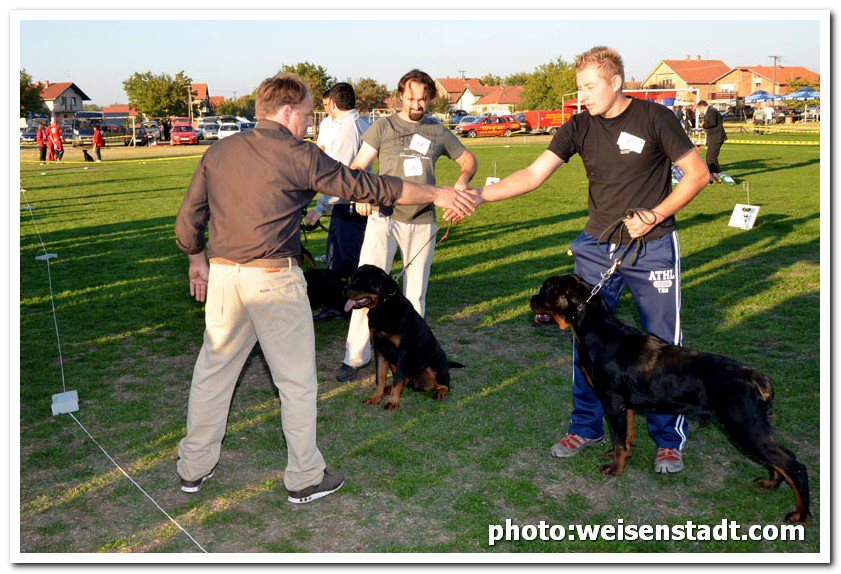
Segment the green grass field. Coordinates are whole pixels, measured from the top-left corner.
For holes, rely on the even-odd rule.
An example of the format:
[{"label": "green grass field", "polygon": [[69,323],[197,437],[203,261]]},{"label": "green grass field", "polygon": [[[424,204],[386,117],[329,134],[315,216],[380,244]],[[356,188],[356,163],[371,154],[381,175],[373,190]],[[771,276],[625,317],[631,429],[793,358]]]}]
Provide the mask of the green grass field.
[{"label": "green grass field", "polygon": [[[540,190],[515,200],[484,206],[454,230],[436,252],[427,301],[427,319],[450,357],[468,366],[454,373],[452,391],[443,404],[410,392],[394,414],[361,404],[373,385],[372,371],[357,383],[338,384],[332,376],[342,357],[346,323],[317,324],[319,382],[319,445],[329,465],[348,473],[341,493],[301,508],[287,503],[282,478],[286,455],[280,428],[278,400],[258,349],[244,370],[233,402],[222,457],[215,477],[195,496],[181,493],[175,471],[177,444],[184,433],[188,388],[203,329],[203,308],[189,297],[186,258],[174,246],[174,217],[197,159],[151,160],[166,150],[104,150],[105,164],[21,165],[21,183],[48,251],[59,255],[50,263],[67,387],[80,393],[79,421],[150,494],[210,552],[818,552],[823,462],[819,456],[819,384],[819,147],[811,146],[724,145],[720,162],[738,182],[749,181],[752,203],[761,207],[757,227],[747,232],[726,226],[733,206],[746,200],[741,185],[708,187],[680,214],[684,343],[690,347],[731,356],[766,372],[775,386],[775,432],[810,470],[813,519],[802,542],[694,542],[520,541],[487,546],[488,526],[510,520],[520,524],[681,524],[687,521],[715,525],[725,518],[743,524],[778,524],[794,503],[788,486],[766,493],[751,483],[766,470],[737,451],[715,423],[692,419],[684,473],[661,477],[652,472],[655,448],[638,415],[639,444],[625,474],[617,480],[599,475],[604,449],[590,449],[568,461],[549,458],[548,448],[566,429],[571,409],[571,340],[568,331],[533,327],[527,301],[547,276],[573,270],[567,246],[585,225],[587,183],[579,158],[559,170]],[[20,547],[23,552],[192,552],[198,549],[116,470],[69,416],[50,417],[51,394],[62,390],[45,263],[33,259],[42,252],[29,212],[21,210],[20,281]],[[514,137],[470,143],[481,164],[475,181],[524,167],[546,147],[546,139]],[[444,159],[438,166],[439,183],[452,183],[456,165]],[[627,322],[637,322],[633,303],[626,293],[618,312]],[[324,251],[324,232],[311,233],[308,246],[316,255]],[[107,162],[117,156],[140,161]]]}]

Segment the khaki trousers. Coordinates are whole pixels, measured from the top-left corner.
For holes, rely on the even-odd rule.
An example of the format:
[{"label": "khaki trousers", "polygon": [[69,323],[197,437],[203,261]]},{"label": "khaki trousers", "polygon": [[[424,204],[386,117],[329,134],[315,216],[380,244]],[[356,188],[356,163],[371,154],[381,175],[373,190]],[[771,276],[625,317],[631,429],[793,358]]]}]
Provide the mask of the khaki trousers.
[{"label": "khaki trousers", "polygon": [[299,267],[267,269],[210,263],[206,309],[206,327],[203,344],[195,366],[189,397],[186,435],[179,444],[177,470],[182,479],[195,480],[209,473],[219,461],[232,395],[241,370],[255,343],[259,341],[281,399],[281,424],[287,445],[288,455],[284,478],[285,487],[294,491],[321,482],[326,464],[316,444],[317,386],[313,322],[306,292],[306,282]]},{"label": "khaki trousers", "polygon": [[[400,248],[403,265],[411,262],[403,278],[403,292],[418,313],[423,317],[425,312],[425,299],[435,248],[435,235],[438,229],[435,223],[418,224],[395,221],[390,217],[375,213],[369,216],[358,265],[372,264],[390,273],[397,249]],[[353,367],[359,367],[369,362],[372,354],[366,308],[352,311],[346,343],[346,351],[343,363]]]}]

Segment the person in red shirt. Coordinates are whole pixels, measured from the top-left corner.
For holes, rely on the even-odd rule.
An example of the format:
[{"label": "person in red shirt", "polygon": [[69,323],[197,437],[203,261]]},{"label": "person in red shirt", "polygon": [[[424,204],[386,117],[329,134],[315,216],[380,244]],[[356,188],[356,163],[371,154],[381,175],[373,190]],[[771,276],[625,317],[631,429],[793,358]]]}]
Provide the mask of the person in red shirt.
[{"label": "person in red shirt", "polygon": [[94,127],[92,149],[96,157],[95,162],[101,162],[101,148],[105,146],[104,138],[99,125],[97,123]]},{"label": "person in red shirt", "polygon": [[53,118],[50,126],[47,131],[47,135],[51,150],[54,151],[56,162],[60,163],[62,159],[64,151],[63,148],[63,143],[61,130],[56,118]]},{"label": "person in red shirt", "polygon": [[39,149],[39,160],[41,165],[45,165],[44,164],[46,160],[47,148],[47,132],[46,128],[43,123],[38,123],[38,129],[36,133],[36,143]]}]

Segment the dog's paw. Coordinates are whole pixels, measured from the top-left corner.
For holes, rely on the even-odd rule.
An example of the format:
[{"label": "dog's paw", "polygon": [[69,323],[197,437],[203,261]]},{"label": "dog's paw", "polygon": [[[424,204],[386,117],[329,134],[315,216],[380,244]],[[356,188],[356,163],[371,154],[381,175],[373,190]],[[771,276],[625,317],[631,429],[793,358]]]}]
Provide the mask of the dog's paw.
[{"label": "dog's paw", "polygon": [[601,468],[601,473],[606,476],[616,476],[617,470],[615,466],[611,464],[609,465],[603,465]]},{"label": "dog's paw", "polygon": [[382,397],[371,396],[362,402],[366,405],[378,405],[381,401]]},{"label": "dog's paw", "polygon": [[388,400],[384,406],[383,407],[384,410],[391,411],[396,410],[399,406],[399,402],[395,401]]},{"label": "dog's paw", "polygon": [[781,480],[779,480],[768,478],[754,478],[754,483],[760,487],[768,489],[774,489],[779,487],[781,483]]},{"label": "dog's paw", "polygon": [[444,400],[447,394],[447,392],[435,392],[433,396],[434,400],[440,401]]},{"label": "dog's paw", "polygon": [[785,522],[790,523],[800,523],[805,524],[809,523],[811,516],[810,512],[805,512],[805,516],[800,513],[795,511],[788,513],[785,517]]}]

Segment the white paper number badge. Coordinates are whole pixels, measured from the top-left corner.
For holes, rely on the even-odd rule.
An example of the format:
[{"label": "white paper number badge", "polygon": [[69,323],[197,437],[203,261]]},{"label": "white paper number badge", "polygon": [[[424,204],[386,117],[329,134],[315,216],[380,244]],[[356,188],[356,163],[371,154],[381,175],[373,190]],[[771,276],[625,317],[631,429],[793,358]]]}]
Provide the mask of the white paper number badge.
[{"label": "white paper number badge", "polygon": [[642,152],[645,144],[645,140],[623,131],[620,135],[617,141],[621,153],[624,154],[628,153],[632,151],[638,154]]},{"label": "white paper number badge", "polygon": [[758,216],[759,206],[736,204],[732,213],[728,226],[739,228],[746,230],[752,229]]},{"label": "white paper number badge", "polygon": [[404,160],[403,164],[404,166],[404,176],[408,177],[419,176],[423,174],[423,169],[421,161],[419,158],[409,158]]},{"label": "white paper number badge", "polygon": [[495,177],[487,177],[486,179],[485,186],[489,186],[499,182],[501,178]]},{"label": "white paper number badge", "polygon": [[421,154],[426,155],[429,149],[431,142],[430,140],[418,134],[414,134],[410,144],[410,149],[414,150]]}]

